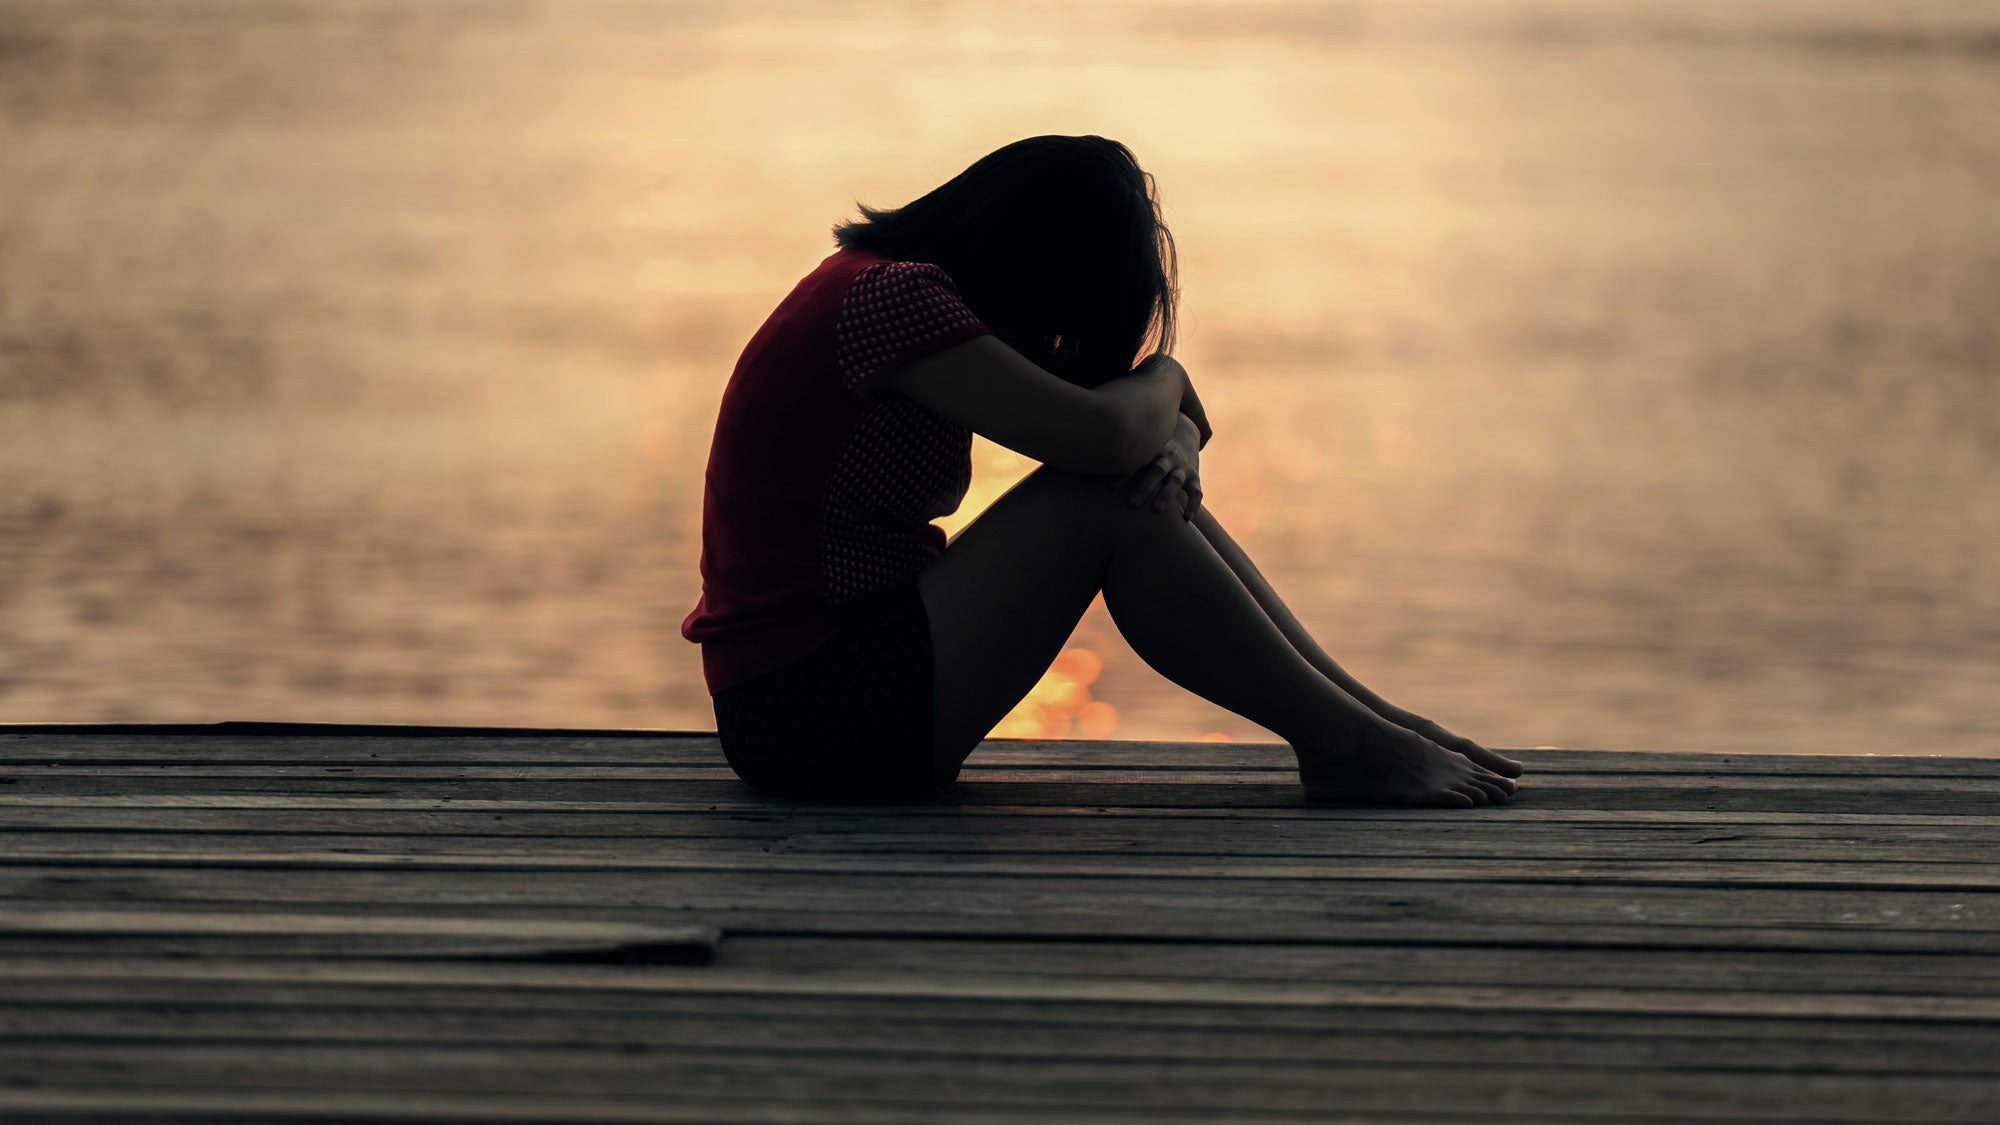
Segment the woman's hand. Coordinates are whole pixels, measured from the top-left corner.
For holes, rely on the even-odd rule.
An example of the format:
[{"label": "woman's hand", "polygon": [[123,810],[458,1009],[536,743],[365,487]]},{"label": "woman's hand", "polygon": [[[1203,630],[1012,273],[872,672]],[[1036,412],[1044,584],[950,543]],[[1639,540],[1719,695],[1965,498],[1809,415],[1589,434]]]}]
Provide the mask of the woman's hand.
[{"label": "woman's hand", "polygon": [[1174,435],[1151,462],[1138,471],[1113,481],[1112,488],[1131,487],[1130,503],[1135,507],[1150,505],[1155,512],[1165,513],[1178,497],[1183,518],[1191,520],[1199,509],[1202,496],[1199,473],[1199,449],[1203,440],[1203,431],[1196,421],[1184,413],[1179,418]]}]

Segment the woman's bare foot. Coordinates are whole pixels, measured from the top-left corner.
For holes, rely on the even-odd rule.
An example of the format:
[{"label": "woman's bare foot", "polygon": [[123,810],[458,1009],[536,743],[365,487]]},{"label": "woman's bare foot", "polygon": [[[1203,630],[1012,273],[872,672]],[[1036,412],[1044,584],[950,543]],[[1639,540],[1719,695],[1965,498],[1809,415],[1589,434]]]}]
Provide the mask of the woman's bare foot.
[{"label": "woman's bare foot", "polygon": [[[1385,722],[1365,736],[1338,743],[1294,747],[1300,763],[1300,775],[1310,800],[1322,802],[1452,807],[1471,807],[1502,803],[1512,798],[1517,788],[1513,781],[1478,764],[1468,755],[1452,752],[1407,729]],[[1510,760],[1495,755],[1502,763]]]},{"label": "woman's bare foot", "polygon": [[1521,763],[1484,747],[1470,739],[1453,733],[1432,720],[1409,712],[1391,714],[1390,720],[1445,749],[1463,755],[1486,770],[1508,778],[1520,778],[1526,771]]}]

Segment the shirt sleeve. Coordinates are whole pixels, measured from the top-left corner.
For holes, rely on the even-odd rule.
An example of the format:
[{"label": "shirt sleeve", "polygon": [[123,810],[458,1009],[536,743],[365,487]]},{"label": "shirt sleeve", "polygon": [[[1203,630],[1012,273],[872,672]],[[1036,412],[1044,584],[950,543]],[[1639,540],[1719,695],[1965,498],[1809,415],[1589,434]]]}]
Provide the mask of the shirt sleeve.
[{"label": "shirt sleeve", "polygon": [[884,262],[868,267],[857,274],[844,296],[836,328],[839,376],[845,389],[863,398],[877,381],[897,368],[950,346],[991,332],[962,301],[954,281],[938,266],[919,262]]}]

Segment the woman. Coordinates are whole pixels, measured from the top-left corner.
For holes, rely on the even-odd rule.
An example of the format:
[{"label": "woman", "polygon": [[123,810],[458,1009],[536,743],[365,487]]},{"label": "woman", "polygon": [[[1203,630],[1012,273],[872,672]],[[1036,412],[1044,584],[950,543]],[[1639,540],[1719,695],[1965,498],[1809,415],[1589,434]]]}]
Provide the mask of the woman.
[{"label": "woman", "polygon": [[[745,348],[723,398],[705,481],[701,600],[682,630],[701,645],[721,743],[738,776],[761,791],[808,798],[875,800],[914,797],[951,780],[983,736],[1038,681],[1099,591],[1130,646],[1170,680],[1281,735],[1295,749],[1307,794],[1316,800],[1467,807],[1507,801],[1520,765],[1381,699],[1344,672],[1309,636],[1202,502],[1198,454],[1211,434],[1186,370],[1171,357],[1176,296],[1173,248],[1150,179],[1123,145],[1097,137],[1043,136],[1004,146],[919,200],[835,227],[838,250],[795,287]],[[968,486],[971,432],[1043,463],[947,545],[932,520],[955,511]]]}]

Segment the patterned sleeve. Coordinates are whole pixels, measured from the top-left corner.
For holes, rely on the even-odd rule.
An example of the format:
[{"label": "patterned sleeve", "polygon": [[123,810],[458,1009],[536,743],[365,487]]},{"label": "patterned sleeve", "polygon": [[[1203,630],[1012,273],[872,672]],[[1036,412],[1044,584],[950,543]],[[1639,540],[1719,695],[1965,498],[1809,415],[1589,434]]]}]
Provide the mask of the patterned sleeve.
[{"label": "patterned sleeve", "polygon": [[855,277],[843,299],[836,330],[839,371],[843,386],[858,397],[864,396],[880,378],[902,366],[947,347],[986,334],[990,331],[960,299],[956,285],[939,266],[918,262],[887,262],[867,267]]}]

